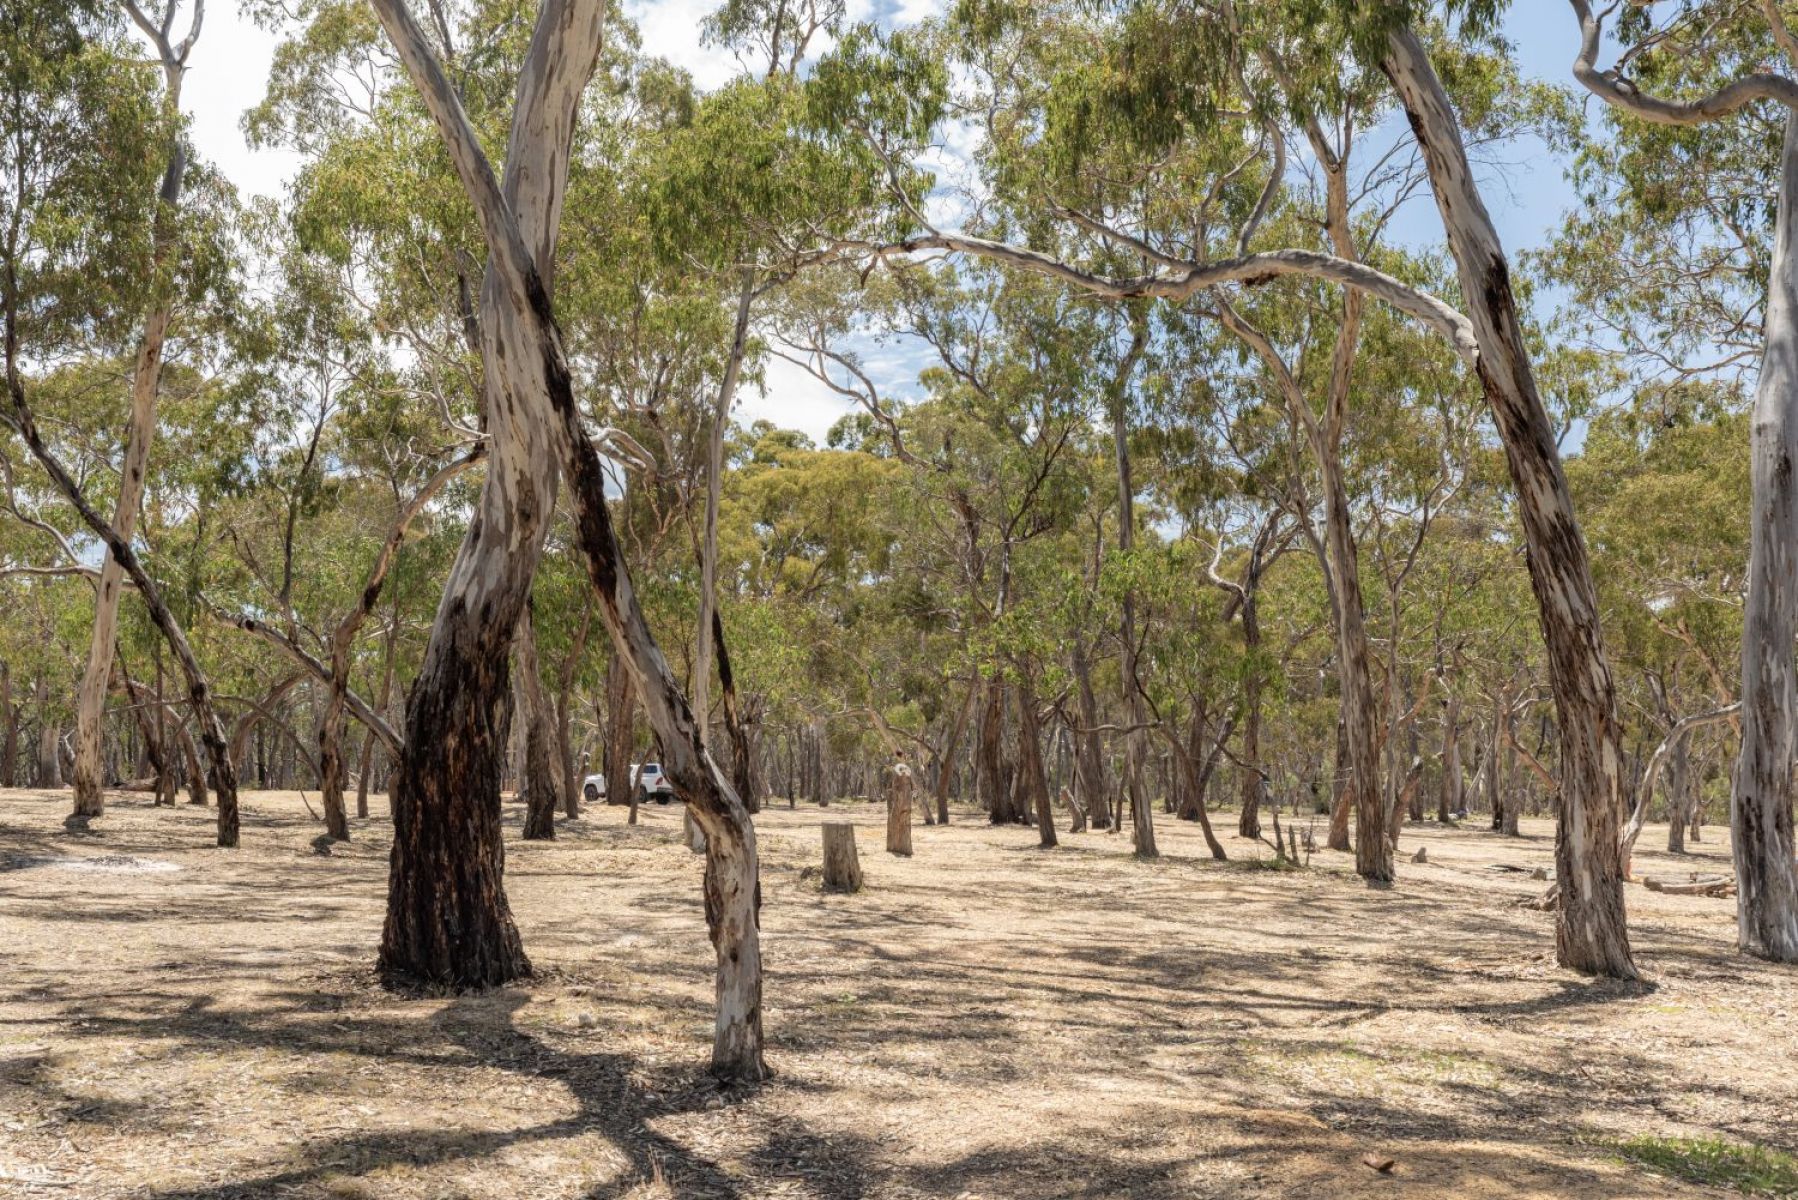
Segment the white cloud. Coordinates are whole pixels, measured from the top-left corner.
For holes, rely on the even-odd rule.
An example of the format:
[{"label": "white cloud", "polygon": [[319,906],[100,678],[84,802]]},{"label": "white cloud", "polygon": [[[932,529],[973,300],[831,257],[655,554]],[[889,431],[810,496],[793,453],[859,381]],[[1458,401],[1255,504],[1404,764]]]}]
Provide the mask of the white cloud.
[{"label": "white cloud", "polygon": [[[213,163],[246,195],[278,197],[300,166],[299,154],[284,150],[250,150],[239,127],[244,112],[263,100],[277,36],[254,25],[234,4],[215,1],[208,6],[200,37],[191,54],[183,91],[183,108],[192,118],[192,137],[202,157]],[[183,25],[192,7],[185,4],[176,25]]]},{"label": "white cloud", "polygon": [[744,425],[764,418],[778,427],[803,431],[819,446],[823,445],[830,427],[852,410],[853,404],[833,391],[805,369],[784,359],[771,357],[766,361],[765,378],[759,392],[742,393],[737,405],[736,419]]}]

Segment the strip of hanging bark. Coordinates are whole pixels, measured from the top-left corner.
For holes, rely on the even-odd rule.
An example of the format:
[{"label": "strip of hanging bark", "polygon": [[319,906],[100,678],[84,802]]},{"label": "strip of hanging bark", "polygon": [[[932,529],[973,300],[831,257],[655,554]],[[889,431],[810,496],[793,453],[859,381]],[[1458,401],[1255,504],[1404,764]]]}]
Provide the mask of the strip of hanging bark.
[{"label": "strip of hanging bark", "polygon": [[[575,503],[577,535],[609,634],[633,678],[662,747],[665,770],[707,838],[705,909],[717,959],[717,1007],[712,1064],[715,1072],[733,1078],[762,1079],[769,1073],[763,1057],[758,860],[754,827],[746,808],[704,746],[701,731],[643,615],[607,509],[602,464],[584,432],[548,291],[482,149],[437,59],[402,0],[371,0],[438,127],[482,227],[490,252],[490,266],[511,300],[512,315],[528,325],[541,356],[545,393],[516,396],[532,419],[550,429]],[[538,32],[556,17],[554,0],[546,0]]]},{"label": "strip of hanging bark", "polygon": [[714,605],[711,610],[712,642],[720,683],[727,736],[732,748],[732,782],[747,810],[752,814],[760,811],[759,789],[755,780],[753,759],[748,733],[740,712],[734,676],[719,609]]}]

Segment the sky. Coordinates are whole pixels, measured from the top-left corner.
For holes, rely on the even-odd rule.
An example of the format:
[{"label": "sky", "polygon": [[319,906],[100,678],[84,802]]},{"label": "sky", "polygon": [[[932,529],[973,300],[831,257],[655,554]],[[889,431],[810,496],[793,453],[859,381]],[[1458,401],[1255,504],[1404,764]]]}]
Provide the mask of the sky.
[{"label": "sky", "polygon": [[[250,150],[241,131],[242,114],[261,100],[278,35],[259,28],[238,12],[237,0],[210,0],[201,37],[192,56],[183,98],[199,150],[246,194],[279,198],[300,163],[297,154],[282,150]],[[1479,172],[1482,189],[1506,249],[1513,253],[1544,245],[1574,201],[1561,161],[1534,140],[1500,150]],[[717,87],[739,69],[728,53],[699,43],[698,28],[719,0],[625,0],[624,9],[641,30],[645,50],[687,69],[702,88]],[[769,361],[762,389],[739,400],[740,420],[768,419],[781,426],[801,429],[821,444],[830,425],[847,412],[849,405],[800,368],[779,359]],[[1525,75],[1558,83],[1569,81],[1576,36],[1575,22],[1564,0],[1513,0],[1503,25]],[[851,18],[907,25],[941,10],[944,0],[850,0]],[[1427,190],[1398,216],[1393,232],[1401,243],[1416,246],[1440,245],[1440,223]],[[904,388],[916,367],[897,352],[878,365],[884,382]]]}]

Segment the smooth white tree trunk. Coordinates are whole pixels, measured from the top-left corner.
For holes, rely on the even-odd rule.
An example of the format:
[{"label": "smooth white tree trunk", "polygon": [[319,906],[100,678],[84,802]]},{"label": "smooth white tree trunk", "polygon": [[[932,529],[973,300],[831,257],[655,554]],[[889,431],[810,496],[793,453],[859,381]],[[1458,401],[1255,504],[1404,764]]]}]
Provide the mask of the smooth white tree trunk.
[{"label": "smooth white tree trunk", "polygon": [[1731,798],[1732,850],[1737,878],[1739,946],[1747,953],[1780,961],[1798,961],[1798,870],[1794,866],[1793,723],[1798,704],[1798,680],[1794,660],[1794,638],[1798,633],[1798,422],[1798,257],[1792,245],[1798,226],[1798,114],[1788,113],[1781,156],[1776,224],[1765,317],[1765,345],[1752,416],[1751,441],[1752,494],[1749,573],[1742,648],[1742,741]]}]

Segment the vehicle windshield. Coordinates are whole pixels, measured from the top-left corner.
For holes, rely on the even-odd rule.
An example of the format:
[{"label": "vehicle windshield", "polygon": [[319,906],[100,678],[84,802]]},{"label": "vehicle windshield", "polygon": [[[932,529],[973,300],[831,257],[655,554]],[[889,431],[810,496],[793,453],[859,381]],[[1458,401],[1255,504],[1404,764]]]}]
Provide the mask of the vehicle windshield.
[{"label": "vehicle windshield", "polygon": [[643,773],[660,773],[660,769],[659,764],[651,763],[643,765]]}]

